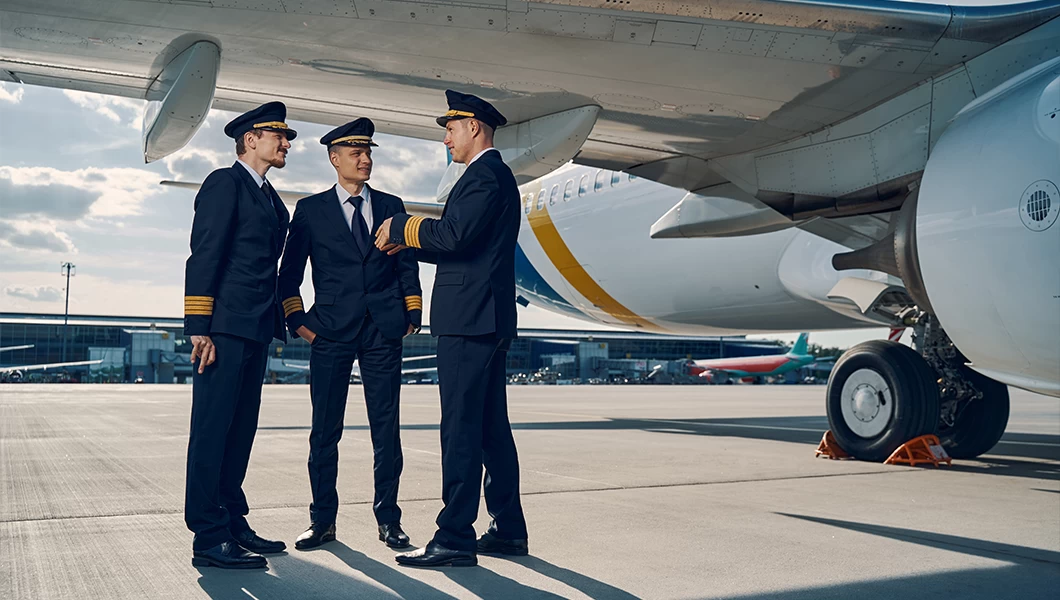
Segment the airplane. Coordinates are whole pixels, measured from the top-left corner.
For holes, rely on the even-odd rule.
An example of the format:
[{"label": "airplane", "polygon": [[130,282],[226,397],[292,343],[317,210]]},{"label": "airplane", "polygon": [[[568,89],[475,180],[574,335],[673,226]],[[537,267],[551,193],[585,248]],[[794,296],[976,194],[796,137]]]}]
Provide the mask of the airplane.
[{"label": "airplane", "polygon": [[[26,371],[57,369],[79,366],[88,366],[102,363],[102,360],[90,360],[88,361],[79,361],[23,365],[4,367],[0,365],[0,379],[6,382],[17,382],[21,381]],[[34,344],[27,345],[23,345],[0,347],[0,353],[34,348]]]},{"label": "airplane", "polygon": [[790,351],[784,354],[696,360],[690,365],[689,373],[713,381],[720,373],[729,378],[741,379],[782,375],[788,372],[825,360],[808,354],[808,333],[801,333]]},{"label": "airplane", "polygon": [[18,382],[22,380],[26,371],[63,369],[71,367],[88,366],[100,364],[104,361],[103,360],[92,360],[37,364],[12,366],[4,367],[0,366],[0,377],[6,382]]},{"label": "airplane", "polygon": [[[1004,432],[1009,406],[1007,384],[1060,397],[1060,271],[1052,267],[1060,241],[1060,118],[1060,2],[1045,0],[1002,6],[953,6],[882,0],[541,0],[537,2],[378,0],[203,0],[194,2],[61,0],[4,0],[0,5],[0,79],[146,99],[141,150],[149,162],[181,149],[201,126],[209,109],[244,110],[270,99],[285,101],[291,119],[337,125],[354,115],[372,118],[381,132],[437,140],[442,89],[454,87],[489,99],[510,121],[496,132],[495,145],[533,199],[520,241],[524,301],[634,330],[696,333],[817,330],[876,324],[913,329],[916,349],[877,339],[848,349],[830,375],[826,404],[832,431],[841,446],[858,459],[883,461],[901,442],[937,432],[950,455],[958,459],[988,452]],[[600,176],[606,186],[626,186],[625,192],[595,192]],[[543,176],[549,190],[544,204],[537,186]],[[586,175],[596,195],[581,192]]]}]

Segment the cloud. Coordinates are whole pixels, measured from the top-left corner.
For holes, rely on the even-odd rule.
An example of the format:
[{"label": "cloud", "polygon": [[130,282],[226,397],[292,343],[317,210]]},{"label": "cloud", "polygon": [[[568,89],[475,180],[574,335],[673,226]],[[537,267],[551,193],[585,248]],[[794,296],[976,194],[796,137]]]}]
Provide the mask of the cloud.
[{"label": "cloud", "polygon": [[[183,314],[183,289],[182,278],[163,283],[136,278],[116,279],[108,276],[93,274],[90,267],[82,270],[79,263],[78,273],[71,283],[70,292],[70,314],[91,314],[133,316],[173,317],[180,318]],[[38,287],[54,287],[56,280],[62,281],[57,264],[53,271],[17,271],[8,273],[0,272],[0,291],[9,288],[22,288],[30,291]],[[30,299],[21,296],[3,295],[5,311],[40,312],[40,305],[34,305]]]},{"label": "cloud", "polygon": [[[90,168],[66,171],[50,167],[20,167],[0,166],[0,194],[5,200],[0,216],[35,214],[58,220],[70,220],[85,216],[98,217],[128,216],[141,214],[144,200],[163,191],[158,184],[159,176],[149,170],[129,168]],[[14,209],[8,208],[7,193],[15,198]],[[90,201],[86,199],[91,196],[95,198]]]},{"label": "cloud", "polygon": [[230,151],[224,152],[207,148],[194,148],[189,146],[174,154],[164,158],[163,162],[172,175],[174,179],[181,181],[192,181],[201,182],[214,170],[221,167],[230,165],[234,160],[234,153]]},{"label": "cloud", "polygon": [[64,95],[80,107],[91,110],[115,123],[122,124],[138,129],[142,121],[143,114],[146,103],[142,100],[118,97],[71,90],[63,90]]},{"label": "cloud", "polygon": [[50,286],[41,286],[34,288],[28,288],[17,286],[7,286],[4,291],[6,295],[35,302],[53,302],[63,300],[63,290]]},{"label": "cloud", "polygon": [[444,148],[441,143],[385,136],[381,141],[381,149],[376,153],[372,181],[376,187],[399,196],[408,201],[434,202],[438,184],[446,168]]},{"label": "cloud", "polygon": [[99,196],[82,188],[61,184],[50,183],[43,185],[17,185],[9,178],[3,176],[4,171],[0,171],[0,198],[4,199],[0,214],[2,218],[22,217],[30,215],[38,215],[64,221],[73,221],[86,216],[91,206]]},{"label": "cloud", "polygon": [[25,90],[21,85],[0,82],[0,102],[6,102],[14,104],[19,104],[23,98]]},{"label": "cloud", "polygon": [[54,252],[69,253],[77,252],[74,245],[67,234],[55,230],[54,226],[47,224],[30,224],[20,223],[16,224],[0,221],[0,244],[11,247],[29,250],[41,250]]},{"label": "cloud", "polygon": [[18,232],[8,237],[6,241],[14,246],[30,249],[38,249],[61,253],[72,252],[74,249],[73,245],[65,234],[40,230],[32,230],[25,232]]}]

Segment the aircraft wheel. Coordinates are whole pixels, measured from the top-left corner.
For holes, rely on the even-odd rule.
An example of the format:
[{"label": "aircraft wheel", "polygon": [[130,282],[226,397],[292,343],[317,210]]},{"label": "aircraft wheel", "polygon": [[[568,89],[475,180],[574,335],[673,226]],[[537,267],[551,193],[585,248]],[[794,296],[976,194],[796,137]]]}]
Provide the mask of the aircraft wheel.
[{"label": "aircraft wheel", "polygon": [[971,382],[983,394],[982,398],[970,401],[958,414],[951,427],[940,421],[938,434],[944,448],[952,458],[968,459],[977,457],[993,448],[1001,438],[1006,428],[1009,416],[1010,404],[1009,392],[1007,386],[965,367],[961,367],[961,375]]},{"label": "aircraft wheel", "polygon": [[882,462],[902,444],[916,437],[936,432],[939,413],[939,396],[934,372],[923,358],[909,347],[885,340],[871,340],[857,345],[847,351],[837,362],[830,376],[827,389],[827,411],[830,428],[839,446],[859,460]]}]

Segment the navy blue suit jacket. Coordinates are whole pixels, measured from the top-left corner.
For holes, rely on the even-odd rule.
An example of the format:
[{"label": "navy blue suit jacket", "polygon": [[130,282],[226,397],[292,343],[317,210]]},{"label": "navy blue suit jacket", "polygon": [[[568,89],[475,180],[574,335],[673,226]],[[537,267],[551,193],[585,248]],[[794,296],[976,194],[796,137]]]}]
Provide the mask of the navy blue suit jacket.
[{"label": "navy blue suit jacket", "polygon": [[[297,329],[303,324],[314,333],[335,341],[352,341],[358,333],[365,315],[369,313],[383,337],[399,339],[405,335],[410,323],[419,327],[422,319],[422,301],[417,262],[413,256],[388,256],[373,247],[374,237],[370,235],[364,252],[358,245],[339,203],[335,188],[299,200],[296,207],[279,274],[279,285],[290,333],[297,337]],[[379,224],[388,217],[406,213],[401,199],[369,187],[374,224]],[[308,313],[304,309],[299,290],[302,283],[307,259],[311,261],[315,301]]]},{"label": "navy blue suit jacket", "polygon": [[490,150],[469,166],[450,192],[440,220],[398,214],[392,222],[390,231],[391,241],[416,248],[415,256],[420,261],[436,263],[437,269],[433,291],[430,323],[432,335],[458,335],[469,336],[493,334],[500,338],[515,338],[517,329],[514,259],[520,224],[520,196],[516,180],[497,150]]},{"label": "navy blue suit jacket", "polygon": [[191,254],[186,263],[185,286],[185,335],[228,334],[267,344],[274,338],[285,340],[282,311],[277,292],[277,263],[282,252],[290,215],[278,197],[268,198],[244,167],[236,163],[231,167],[215,170],[204,181],[194,201],[195,210],[191,234]]}]

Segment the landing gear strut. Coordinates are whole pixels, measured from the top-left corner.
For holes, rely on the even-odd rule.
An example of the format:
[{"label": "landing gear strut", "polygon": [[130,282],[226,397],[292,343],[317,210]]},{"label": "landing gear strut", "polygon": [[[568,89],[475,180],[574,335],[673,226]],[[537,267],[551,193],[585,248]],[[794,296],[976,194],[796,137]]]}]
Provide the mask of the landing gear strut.
[{"label": "landing gear strut", "polygon": [[914,326],[915,350],[895,342],[874,340],[854,346],[841,357],[830,375],[827,392],[827,410],[830,427],[838,444],[853,457],[869,461],[884,461],[899,445],[922,435],[937,433],[948,453],[955,458],[973,458],[992,449],[1003,433],[1008,421],[1009,401],[1007,387],[981,375],[965,366],[966,359],[953,344],[932,315],[909,308],[902,316],[902,323]]},{"label": "landing gear strut", "polygon": [[974,458],[990,450],[999,441],[1005,430],[1009,416],[1010,402],[1007,386],[986,377],[965,366],[967,359],[956,347],[932,315],[917,316],[914,328],[914,343],[918,351],[938,375],[940,409],[937,433],[948,454],[954,458]]}]

